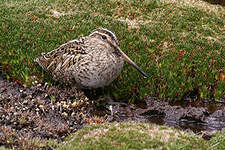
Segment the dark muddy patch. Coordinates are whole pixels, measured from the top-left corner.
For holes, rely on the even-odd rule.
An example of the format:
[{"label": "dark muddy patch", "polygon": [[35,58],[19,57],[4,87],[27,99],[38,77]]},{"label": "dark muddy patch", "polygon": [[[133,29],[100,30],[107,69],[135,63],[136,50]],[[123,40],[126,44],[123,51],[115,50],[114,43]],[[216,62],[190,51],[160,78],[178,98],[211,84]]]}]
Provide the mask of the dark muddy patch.
[{"label": "dark muddy patch", "polygon": [[225,1],[223,0],[202,0],[212,4],[217,5],[225,6]]},{"label": "dark muddy patch", "polygon": [[[203,136],[203,138],[208,139],[214,134],[216,130],[221,130],[225,128],[225,102],[221,101],[220,102],[200,101],[196,101],[192,102],[190,101],[171,103],[165,101],[159,100],[155,98],[150,97],[145,99],[144,103],[146,103],[146,108],[141,108],[133,104],[109,103],[105,105],[111,105],[112,109],[111,115],[113,116],[111,121],[130,121],[130,120],[142,122],[148,122],[155,123],[161,125],[173,126],[179,129],[192,131]],[[108,110],[107,114],[110,114]]]},{"label": "dark muddy patch", "polygon": [[116,102],[109,98],[98,98],[98,100],[94,101],[89,100],[82,91],[79,90],[74,87],[69,87],[49,86],[47,83],[41,84],[37,82],[33,82],[32,86],[28,88],[17,83],[1,79],[0,80],[0,146],[16,149],[32,149],[36,148],[41,149],[53,149],[55,148],[38,145],[36,145],[34,139],[37,139],[43,143],[49,139],[59,142],[63,141],[66,137],[80,129],[86,125],[97,123],[109,122],[134,121],[147,123],[151,122],[161,125],[173,126],[180,129],[193,131],[198,134],[202,134],[208,140],[215,130],[220,130],[225,128],[225,109],[223,101],[219,103],[206,101],[190,101],[171,103],[163,101],[150,97],[136,104],[129,104],[125,102]]},{"label": "dark muddy patch", "polygon": [[84,125],[97,122],[102,123],[105,119],[97,118],[92,117],[97,115],[95,115],[95,105],[90,101],[87,98],[83,93],[75,88],[64,88],[56,86],[49,86],[47,83],[43,84],[36,82],[29,88],[20,85],[14,82],[10,82],[5,80],[1,80],[0,83],[0,146],[3,146],[15,149],[31,149],[35,148],[35,141],[32,140],[35,138],[44,141],[50,139],[60,142],[66,137],[72,133],[83,127]]}]

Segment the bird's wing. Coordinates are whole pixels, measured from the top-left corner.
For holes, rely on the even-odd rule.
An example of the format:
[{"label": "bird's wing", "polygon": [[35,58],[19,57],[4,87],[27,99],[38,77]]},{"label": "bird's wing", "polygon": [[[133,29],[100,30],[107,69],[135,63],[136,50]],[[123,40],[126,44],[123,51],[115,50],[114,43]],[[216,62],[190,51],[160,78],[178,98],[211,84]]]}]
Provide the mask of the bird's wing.
[{"label": "bird's wing", "polygon": [[43,54],[35,60],[44,70],[52,74],[54,72],[56,72],[64,69],[72,65],[73,63],[77,63],[75,62],[74,62],[74,58],[79,55],[85,54],[87,53],[86,50],[85,41],[86,43],[86,37],[81,37],[74,40],[72,40],[60,46],[60,47],[45,54]]}]

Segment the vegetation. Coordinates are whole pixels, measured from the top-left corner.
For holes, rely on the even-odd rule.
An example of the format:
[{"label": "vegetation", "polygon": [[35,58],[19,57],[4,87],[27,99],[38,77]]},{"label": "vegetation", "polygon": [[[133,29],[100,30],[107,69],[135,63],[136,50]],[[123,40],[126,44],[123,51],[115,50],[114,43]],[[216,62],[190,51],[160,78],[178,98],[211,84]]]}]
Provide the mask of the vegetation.
[{"label": "vegetation", "polygon": [[[130,100],[141,99],[149,95],[172,100],[177,99],[181,99],[188,93],[196,92],[200,99],[211,98],[216,100],[225,99],[225,36],[224,38],[225,30],[225,8],[218,5],[212,5],[199,0],[122,0],[118,1],[114,0],[97,0],[93,1],[85,0],[50,0],[42,1],[28,0],[24,1],[18,0],[11,1],[5,0],[0,0],[0,70],[2,70],[6,78],[15,80],[20,83],[30,85],[31,81],[36,80],[40,80],[54,83],[51,79],[33,60],[43,52],[47,52],[74,38],[87,35],[96,28],[101,27],[107,28],[115,32],[120,42],[121,49],[137,63],[150,77],[144,80],[142,75],[128,65],[125,66],[120,76],[115,82],[105,89],[115,99],[121,99],[125,98]],[[225,132],[219,133],[208,142],[199,137],[179,130],[149,124],[131,123],[118,123],[89,126],[77,132],[64,142],[60,144],[59,149],[67,149],[76,148],[91,149],[105,148],[116,149],[142,149],[146,148],[161,149],[225,149]],[[38,138],[33,141],[24,142],[22,138],[17,144],[24,148],[54,148],[58,146],[54,141],[49,141],[41,144]],[[9,146],[15,144],[16,134],[12,133],[8,143],[0,143]],[[1,150],[6,148],[0,147]]]},{"label": "vegetation", "polygon": [[93,125],[80,130],[70,137],[58,147],[59,150],[92,149],[111,149],[115,150],[132,149],[165,149],[180,150],[178,149],[187,150],[197,149],[200,150],[221,150],[225,148],[224,139],[224,134],[219,134],[210,141],[206,141],[202,139],[202,138],[192,134],[172,128],[170,128],[163,126],[158,126],[150,124],[146,124],[130,122],[131,123],[117,123],[97,125]]},{"label": "vegetation", "polygon": [[212,146],[213,149],[220,150],[224,150],[225,148],[225,130],[223,131],[218,133],[209,141],[211,146]]},{"label": "vegetation", "polygon": [[22,1],[17,0],[13,1],[2,0],[0,3],[0,60],[4,75],[17,81],[29,85],[36,75],[38,79],[53,82],[33,60],[43,52],[47,52],[72,39],[89,34],[94,29],[98,27],[105,27],[115,32],[120,42],[121,49],[137,63],[150,77],[144,80],[142,75],[130,66],[126,65],[119,78],[111,85],[106,90],[116,99],[126,98],[132,100],[137,99],[141,99],[148,95],[157,96],[161,98],[180,99],[189,92],[196,91],[201,99],[206,98],[213,98],[217,100],[225,98],[225,75],[224,71],[225,65],[224,53],[225,45],[224,29],[225,19],[225,8],[221,6],[214,6],[202,1],[194,3],[188,0],[175,1],[153,0],[124,0],[120,1],[110,0],[98,0],[94,1],[82,0],[58,0],[36,1],[32,0]]},{"label": "vegetation", "polygon": [[[152,124],[136,123],[135,122],[119,123],[113,122],[115,123],[93,124],[82,129],[78,131],[69,137],[66,138],[64,142],[60,143],[55,143],[57,142],[49,140],[45,142],[38,139],[34,139],[30,141],[26,141],[25,139],[17,139],[16,144],[12,141],[16,138],[16,133],[10,137],[8,141],[5,145],[9,148],[17,146],[18,149],[46,149],[69,150],[73,150],[80,149],[78,150],[93,149],[121,149],[119,150],[128,149],[163,149],[180,150],[178,149],[187,150],[197,149],[200,150],[225,150],[225,132],[219,132],[212,138],[208,141],[204,140],[201,136],[199,136],[186,132],[164,126],[160,126]],[[8,150],[4,147],[0,147],[0,150]]]}]

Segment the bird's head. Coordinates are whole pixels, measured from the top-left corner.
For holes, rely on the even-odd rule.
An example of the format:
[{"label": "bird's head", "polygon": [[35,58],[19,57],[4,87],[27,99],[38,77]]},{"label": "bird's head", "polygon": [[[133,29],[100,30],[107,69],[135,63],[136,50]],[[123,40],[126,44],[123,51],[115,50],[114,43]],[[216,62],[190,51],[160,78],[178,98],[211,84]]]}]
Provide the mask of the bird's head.
[{"label": "bird's head", "polygon": [[148,77],[146,73],[135,63],[120,49],[118,40],[115,34],[111,31],[107,29],[103,28],[98,28],[94,30],[89,36],[91,37],[95,37],[102,41],[107,43],[115,49],[114,53],[115,53],[120,57],[121,57],[127,62],[130,64],[140,72],[144,77]]}]

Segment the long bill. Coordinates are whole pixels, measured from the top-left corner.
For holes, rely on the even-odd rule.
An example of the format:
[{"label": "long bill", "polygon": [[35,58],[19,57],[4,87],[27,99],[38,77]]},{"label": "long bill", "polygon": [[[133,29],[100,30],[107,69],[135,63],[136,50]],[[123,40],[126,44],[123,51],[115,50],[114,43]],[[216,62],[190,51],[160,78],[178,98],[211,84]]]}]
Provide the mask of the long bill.
[{"label": "long bill", "polygon": [[135,63],[121,50],[117,45],[116,47],[119,51],[124,59],[124,60],[130,64],[135,68],[146,78],[149,76]]}]

